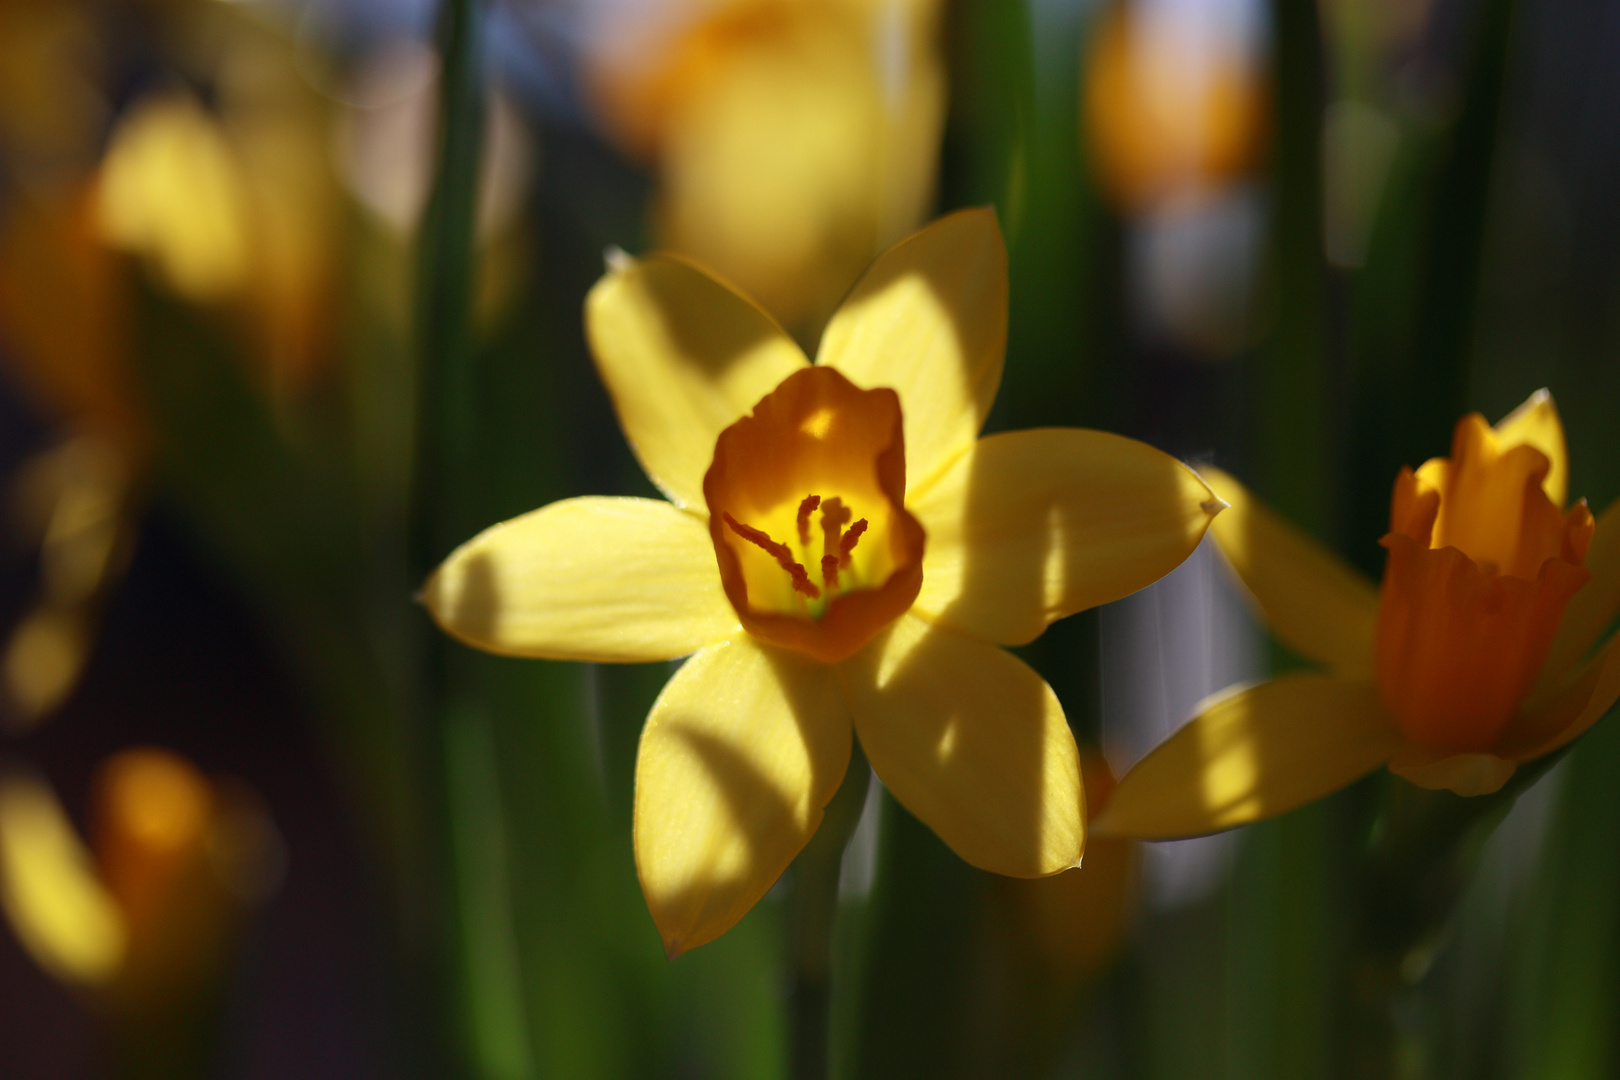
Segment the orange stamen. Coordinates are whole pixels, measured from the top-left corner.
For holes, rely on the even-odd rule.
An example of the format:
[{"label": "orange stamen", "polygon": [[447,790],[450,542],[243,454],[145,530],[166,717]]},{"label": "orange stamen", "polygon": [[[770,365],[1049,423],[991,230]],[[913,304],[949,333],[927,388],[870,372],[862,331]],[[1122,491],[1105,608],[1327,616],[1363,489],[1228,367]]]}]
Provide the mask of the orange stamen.
[{"label": "orange stamen", "polygon": [[839,552],[839,568],[848,568],[852,558],[852,552],[861,536],[868,527],[868,520],[863,518],[855,522],[841,540]]},{"label": "orange stamen", "polygon": [[808,545],[810,540],[810,516],[820,503],[820,496],[812,494],[806,496],[799,506],[797,514],[797,525],[799,538],[801,545]]},{"label": "orange stamen", "polygon": [[830,587],[837,586],[837,574],[840,564],[841,527],[850,521],[853,513],[842,504],[841,498],[833,497],[822,504],[822,526],[824,534],[824,556],[821,561],[824,582]]},{"label": "orange stamen", "polygon": [[793,559],[790,549],[786,545],[775,542],[763,531],[739,522],[727,511],[722,515],[726,524],[742,538],[758,546],[774,557],[780,566],[790,574],[794,589],[812,599],[820,598],[820,591],[810,579],[804,567]]}]

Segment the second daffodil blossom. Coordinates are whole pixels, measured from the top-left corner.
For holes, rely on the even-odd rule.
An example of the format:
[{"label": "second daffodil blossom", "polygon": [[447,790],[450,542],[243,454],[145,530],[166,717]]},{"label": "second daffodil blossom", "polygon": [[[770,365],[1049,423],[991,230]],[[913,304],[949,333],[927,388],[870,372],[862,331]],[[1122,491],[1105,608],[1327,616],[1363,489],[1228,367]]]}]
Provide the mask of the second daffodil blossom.
[{"label": "second daffodil blossom", "polygon": [[1084,845],[1084,813],[1077,750],[1056,697],[1035,672],[997,646],[1030,642],[1053,620],[1140,589],[1182,562],[1221,505],[1191,470],[1147,445],[1097,431],[1046,429],[976,438],[999,385],[1007,322],[1006,253],[993,212],[973,209],[946,217],[879,257],[828,324],[815,365],[762,310],[692,264],[666,255],[616,263],[586,301],[587,332],[599,369],[639,461],[670,501],[624,498],[567,499],[487,530],[456,551],[428,582],[424,599],[443,629],[474,646],[510,655],[605,662],[657,661],[692,654],[660,694],[644,727],[637,758],[634,821],[635,862],[649,907],[671,957],[719,936],[761,898],[815,832],[852,756],[852,731],[891,793],[971,864],[1006,875],[1037,878],[1076,866]]},{"label": "second daffodil blossom", "polygon": [[1381,764],[1418,786],[1470,796],[1495,792],[1524,763],[1553,752],[1581,734],[1620,698],[1620,645],[1612,638],[1589,656],[1620,608],[1620,502],[1595,522],[1584,500],[1565,510],[1568,472],[1563,429],[1550,396],[1543,390],[1492,429],[1477,413],[1458,422],[1450,456],[1402,470],[1395,482],[1382,591],[1272,515],[1231,478],[1210,469],[1204,474],[1233,507],[1213,525],[1217,539],[1279,641],[1328,670],[1290,674],[1218,697],[1123,778],[1098,830],[1148,839],[1208,833],[1272,816],[1343,787]]}]

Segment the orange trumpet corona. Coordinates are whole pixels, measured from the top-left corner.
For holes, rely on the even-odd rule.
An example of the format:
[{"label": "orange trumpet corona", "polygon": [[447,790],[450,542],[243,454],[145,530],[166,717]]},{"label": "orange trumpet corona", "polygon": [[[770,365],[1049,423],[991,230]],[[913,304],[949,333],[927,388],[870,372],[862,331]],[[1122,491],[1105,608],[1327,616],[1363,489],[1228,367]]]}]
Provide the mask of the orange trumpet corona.
[{"label": "orange trumpet corona", "polygon": [[[861,390],[833,368],[817,366],[795,372],[720,435],[703,487],[710,514],[710,531],[724,590],[744,627],[757,637],[830,663],[850,657],[914,603],[922,584],[923,528],[904,507],[905,453],[899,397],[890,389]],[[820,510],[821,550],[812,551],[811,517]],[[822,585],[818,588],[806,566],[819,565]]]},{"label": "orange trumpet corona", "polygon": [[1375,659],[1379,692],[1407,738],[1426,749],[1449,753],[1485,752],[1494,746],[1539,675],[1568,602],[1591,576],[1584,564],[1595,523],[1584,499],[1564,514],[1543,488],[1551,464],[1545,454],[1525,443],[1502,450],[1492,429],[1476,413],[1458,422],[1450,457],[1432,459],[1417,470],[1403,469],[1394,486],[1390,532],[1380,541],[1388,551],[1377,624]]}]

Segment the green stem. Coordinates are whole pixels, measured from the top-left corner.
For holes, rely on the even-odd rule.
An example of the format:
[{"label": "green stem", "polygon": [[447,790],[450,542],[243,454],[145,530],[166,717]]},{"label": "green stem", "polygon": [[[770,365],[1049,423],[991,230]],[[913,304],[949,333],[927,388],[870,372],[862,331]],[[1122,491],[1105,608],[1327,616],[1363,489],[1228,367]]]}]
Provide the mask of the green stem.
[{"label": "green stem", "polygon": [[1364,941],[1367,950],[1397,964],[1440,929],[1466,884],[1476,840],[1483,840],[1520,797],[1566,755],[1568,747],[1520,767],[1503,787],[1493,794],[1466,798],[1442,791],[1426,791],[1398,781],[1391,795],[1389,816],[1370,853],[1363,873]]},{"label": "green stem", "polygon": [[432,192],[421,221],[417,273],[417,301],[420,356],[416,469],[412,528],[413,570],[423,577],[455,546],[468,537],[476,526],[478,414],[473,363],[472,306],[476,268],[475,211],[484,114],[482,73],[478,42],[482,22],[480,0],[446,0],[440,14],[439,45],[442,62],[437,167]]},{"label": "green stem", "polygon": [[[441,63],[437,151],[433,186],[419,226],[416,274],[418,375],[413,486],[408,535],[412,588],[479,525],[479,414],[473,352],[472,302],[477,264],[475,214],[485,106],[480,43],[482,0],[442,0],[437,38]],[[476,743],[482,700],[471,655],[431,631],[423,617],[417,695],[410,703],[410,773],[425,794],[430,871],[417,885],[427,920],[426,965],[435,990],[424,1003],[433,1013],[419,1020],[440,1035],[439,1060],[421,1070],[424,1075],[500,1075],[484,1054],[485,1016],[471,1014],[505,986],[499,979],[487,984],[482,999],[469,993],[474,958],[466,931],[470,915],[485,913],[482,906],[468,903],[469,890],[488,888],[487,880],[475,881],[483,852],[466,848],[467,818],[477,810],[456,796],[484,784],[479,758],[454,752]],[[491,1012],[499,1020],[512,1010]]]},{"label": "green stem", "polygon": [[832,935],[836,921],[842,856],[860,818],[870,780],[870,768],[857,739],[843,784],[827,807],[821,826],[792,865],[790,910],[790,943],[793,972],[791,1012],[792,1033],[790,1074],[793,1080],[824,1080],[829,1075],[830,1053]]}]

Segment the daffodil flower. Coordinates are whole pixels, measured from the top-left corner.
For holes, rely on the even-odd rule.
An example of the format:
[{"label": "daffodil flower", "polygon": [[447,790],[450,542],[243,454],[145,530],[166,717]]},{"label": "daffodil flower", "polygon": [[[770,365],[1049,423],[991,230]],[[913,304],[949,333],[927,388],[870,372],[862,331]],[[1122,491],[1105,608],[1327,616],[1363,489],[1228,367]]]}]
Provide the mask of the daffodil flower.
[{"label": "daffodil flower", "polygon": [[256,797],[236,785],[213,783],[181,756],[151,746],[122,750],[102,764],[92,782],[91,843],[82,839],[47,781],[12,765],[0,771],[0,911],[18,940],[41,967],[66,985],[81,989],[139,1028],[156,1013],[191,1008],[216,987],[249,907],[263,900],[273,886],[280,839]]},{"label": "daffodil flower", "polygon": [[642,733],[636,769],[634,848],[643,891],[670,956],[718,937],[760,899],[814,833],[851,760],[852,730],[890,792],[971,864],[1006,875],[1037,878],[1077,865],[1085,837],[1077,750],[1056,697],[1032,670],[996,645],[1030,642],[1054,619],[1132,593],[1182,562],[1221,505],[1192,470],[1140,442],[1089,430],[1045,429],[976,438],[999,384],[1006,332],[1006,254],[993,212],[975,209],[946,217],[878,258],[829,323],[815,365],[763,311],[690,263],[664,255],[616,264],[587,299],[587,330],[598,366],[638,460],[669,499],[569,498],[487,530],[456,551],[428,582],[423,597],[441,627],[469,644],[501,654],[603,662],[658,661],[691,654],[657,699]]},{"label": "daffodil flower", "polygon": [[650,215],[661,244],[703,262],[736,283],[791,329],[814,337],[849,285],[876,254],[917,227],[931,202],[947,99],[939,0],[820,0],[811,4],[770,0],[653,1],[590,6],[595,26],[584,38],[586,91],[620,147],[655,166],[659,182]]},{"label": "daffodil flower", "polygon": [[1211,469],[1204,474],[1233,506],[1214,523],[1215,536],[1279,641],[1328,670],[1291,674],[1221,695],[1124,777],[1097,826],[1099,831],[1148,838],[1171,838],[1213,832],[1287,811],[1350,783],[1381,765],[1422,787],[1471,796],[1497,791],[1521,764],[1557,750],[1581,734],[1620,698],[1620,646],[1613,637],[1588,657],[1620,608],[1620,503],[1613,504],[1596,524],[1583,499],[1566,511],[1567,461],[1563,430],[1552,399],[1542,390],[1493,429],[1476,413],[1458,422],[1450,456],[1402,470],[1395,483],[1382,592],[1257,503],[1234,479]]}]

